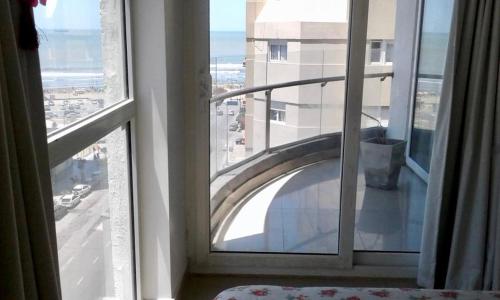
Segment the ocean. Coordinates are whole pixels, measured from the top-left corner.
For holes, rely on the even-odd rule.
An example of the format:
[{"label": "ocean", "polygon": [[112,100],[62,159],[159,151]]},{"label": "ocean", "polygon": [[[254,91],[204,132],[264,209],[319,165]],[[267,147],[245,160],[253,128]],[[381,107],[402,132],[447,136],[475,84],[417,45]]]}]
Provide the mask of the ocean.
[{"label": "ocean", "polygon": [[[40,43],[39,52],[43,84],[44,88],[84,88],[88,87],[101,88],[104,84],[103,65],[101,51],[101,32],[97,30],[39,30]],[[244,84],[245,78],[245,69],[243,64],[245,59],[245,32],[223,32],[218,31],[210,33],[210,52],[211,62],[210,69],[215,82],[220,84],[229,83]]]},{"label": "ocean", "polygon": [[245,69],[244,65],[246,49],[246,32],[235,32],[213,31],[210,34],[210,55],[211,59],[210,66],[210,70],[212,77],[213,84],[239,84],[244,85],[245,81]]},{"label": "ocean", "polygon": [[103,74],[101,50],[101,34],[99,30],[39,30],[39,36],[40,42],[39,53],[43,84],[44,88],[75,88],[94,87],[99,88],[103,86]]},{"label": "ocean", "polygon": [[[89,87],[100,88],[104,86],[103,64],[101,54],[101,34],[99,30],[40,30],[40,46],[39,51],[42,73],[42,77],[44,88],[82,88]],[[210,35],[210,70],[214,84],[236,84],[245,85],[245,65],[246,39],[245,32],[234,32],[212,31]],[[443,74],[444,66],[444,57],[447,45],[447,34],[438,34],[426,33],[423,37],[419,73],[430,74]],[[435,84],[431,82],[428,89],[435,90]]]}]

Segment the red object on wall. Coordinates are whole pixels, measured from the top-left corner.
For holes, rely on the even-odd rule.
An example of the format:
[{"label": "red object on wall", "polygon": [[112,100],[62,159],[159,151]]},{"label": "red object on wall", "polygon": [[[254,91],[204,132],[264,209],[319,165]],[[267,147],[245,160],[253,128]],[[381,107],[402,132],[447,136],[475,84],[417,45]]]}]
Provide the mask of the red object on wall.
[{"label": "red object on wall", "polygon": [[45,6],[47,1],[48,0],[23,0],[26,2],[30,2],[32,7],[36,7],[38,4],[39,3]]}]

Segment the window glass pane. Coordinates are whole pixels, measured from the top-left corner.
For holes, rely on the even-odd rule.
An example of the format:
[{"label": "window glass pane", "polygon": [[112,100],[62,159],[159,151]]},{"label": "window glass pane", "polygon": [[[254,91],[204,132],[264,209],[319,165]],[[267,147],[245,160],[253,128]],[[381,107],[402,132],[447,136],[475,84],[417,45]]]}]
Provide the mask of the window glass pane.
[{"label": "window glass pane", "polygon": [[[394,80],[390,77],[381,76],[376,78],[365,78],[363,86],[360,151],[358,166],[354,245],[354,251],[414,252],[418,252],[420,248],[424,209],[427,185],[409,166],[405,165],[407,136],[406,127],[408,123],[406,108],[410,105],[410,98],[398,96],[408,93],[408,85],[400,83],[407,79]],[[412,68],[411,61],[411,45],[407,45],[401,36],[411,36],[415,30],[399,12],[407,9],[408,2],[392,0],[370,0],[367,33],[367,38],[382,40],[385,51],[385,62],[393,61],[393,64],[365,64],[365,74],[390,73],[396,68],[410,74]],[[366,55],[380,55],[381,42],[373,42],[374,49]],[[399,73],[394,73],[394,77],[402,75]],[[416,4],[413,11],[417,12]],[[399,28],[398,34],[394,29]]]},{"label": "window glass pane", "polygon": [[371,62],[380,62],[381,58],[381,41],[372,41],[371,43],[371,47],[370,58]]},{"label": "window glass pane", "polygon": [[91,299],[134,299],[131,235],[131,203],[129,195],[129,185],[126,130],[116,129],[115,131],[91,145],[55,167],[51,170],[52,186],[54,197],[54,204],[61,285],[63,298],[68,300]]},{"label": "window glass pane", "polygon": [[419,56],[416,93],[415,97],[413,127],[411,132],[410,157],[424,170],[428,173],[430,163],[433,140],[433,135],[435,128],[441,93],[446,57],[447,52],[453,7],[453,0],[426,0],[424,3]]},{"label": "window glass pane", "polygon": [[284,61],[288,60],[287,59],[287,45],[280,45],[280,59]]},{"label": "window glass pane", "polygon": [[284,111],[278,111],[278,121],[285,122],[286,112]]},{"label": "window glass pane", "polygon": [[385,62],[388,63],[393,61],[393,52],[394,44],[391,40],[391,42],[387,42],[386,45]]},{"label": "window glass pane", "polygon": [[[326,85],[321,83],[277,88],[267,95],[264,90],[244,95],[245,105],[244,129],[234,132],[231,125],[234,117],[227,114],[225,101],[219,101],[210,109],[211,145],[207,151],[211,151],[212,175],[210,185],[211,251],[222,251],[308,253],[338,254],[340,203],[340,166],[344,117],[346,61],[348,49],[349,15],[349,1],[293,1],[273,0],[261,1],[231,0],[230,7],[223,0],[210,0],[211,52],[212,66],[216,60],[215,88],[216,92],[264,86],[274,84],[328,77],[339,77]],[[231,65],[221,63],[221,54],[236,57],[239,53],[244,61],[244,67],[237,70],[238,60]],[[229,41],[218,37],[221,30],[239,32]],[[290,143],[289,147],[298,147],[287,155],[281,146]],[[241,77],[245,78],[244,84],[239,87],[235,85]],[[271,151],[273,159],[268,161],[269,154],[262,150]]]},{"label": "window glass pane", "polygon": [[280,52],[280,46],[278,45],[270,45],[270,59],[273,60],[278,60],[280,59],[280,55],[279,50]]},{"label": "window glass pane", "polygon": [[47,6],[38,6],[34,9],[34,13],[40,41],[39,53],[44,94],[44,101],[47,129],[48,133],[66,126],[89,115],[125,98],[124,45],[122,10],[122,2],[118,0],[90,0],[86,1],[70,0],[63,1],[48,1]]}]

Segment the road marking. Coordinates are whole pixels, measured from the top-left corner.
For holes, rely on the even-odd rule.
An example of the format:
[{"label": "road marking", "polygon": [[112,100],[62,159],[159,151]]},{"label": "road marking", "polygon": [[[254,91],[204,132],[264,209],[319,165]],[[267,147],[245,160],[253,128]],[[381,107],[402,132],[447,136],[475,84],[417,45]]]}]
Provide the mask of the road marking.
[{"label": "road marking", "polygon": [[74,259],[74,256],[71,256],[66,263],[66,265],[70,264]]},{"label": "road marking", "polygon": [[101,222],[100,221],[99,225],[97,225],[95,229],[97,230],[95,231],[103,231],[103,223]]},{"label": "road marking", "polygon": [[83,276],[77,281],[76,285],[79,286],[84,279],[84,276]]},{"label": "road marking", "polygon": [[88,240],[84,241],[81,245],[81,247],[85,247],[88,243]]},{"label": "road marking", "polygon": [[61,268],[61,269],[63,272],[74,259],[74,256],[71,256],[67,261]]},{"label": "road marking", "polygon": [[99,260],[99,256],[96,256],[92,263],[93,264],[94,264]]}]

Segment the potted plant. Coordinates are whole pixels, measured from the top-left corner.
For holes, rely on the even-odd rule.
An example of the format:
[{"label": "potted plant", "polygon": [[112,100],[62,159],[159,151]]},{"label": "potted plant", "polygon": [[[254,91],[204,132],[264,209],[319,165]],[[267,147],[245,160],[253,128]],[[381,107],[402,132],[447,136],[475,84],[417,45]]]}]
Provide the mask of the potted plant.
[{"label": "potted plant", "polygon": [[[380,130],[376,137],[361,141],[360,147],[361,149],[361,159],[364,169],[365,180],[366,186],[381,189],[389,190],[398,188],[397,187],[398,180],[401,167],[405,162],[405,158],[406,140],[390,139],[385,137],[385,130]],[[375,119],[379,122],[379,126],[382,127],[379,121]]]}]

